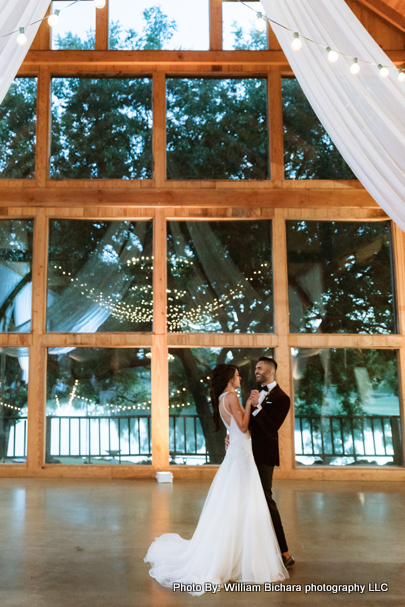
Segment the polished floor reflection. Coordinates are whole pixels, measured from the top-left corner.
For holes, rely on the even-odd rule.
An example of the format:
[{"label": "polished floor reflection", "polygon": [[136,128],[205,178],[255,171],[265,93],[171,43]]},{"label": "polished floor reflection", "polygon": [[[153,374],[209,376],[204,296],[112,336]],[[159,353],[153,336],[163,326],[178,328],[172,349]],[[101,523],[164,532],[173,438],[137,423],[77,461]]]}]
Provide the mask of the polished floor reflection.
[{"label": "polished floor reflection", "polygon": [[[191,537],[209,487],[208,482],[194,481],[159,484],[151,480],[62,480],[0,479],[0,606],[5,607],[127,607],[214,605],[237,607],[241,605],[336,605],[403,605],[403,591],[405,584],[405,533],[404,529],[405,487],[403,483],[365,482],[276,481],[276,495],[291,550],[297,560],[288,583],[302,586],[302,590],[293,592],[224,592],[196,597],[159,587],[149,576],[143,558],[152,539],[163,532],[177,532],[186,537]],[[365,590],[334,592],[334,585],[365,585]],[[305,593],[305,585],[312,587]]]}]

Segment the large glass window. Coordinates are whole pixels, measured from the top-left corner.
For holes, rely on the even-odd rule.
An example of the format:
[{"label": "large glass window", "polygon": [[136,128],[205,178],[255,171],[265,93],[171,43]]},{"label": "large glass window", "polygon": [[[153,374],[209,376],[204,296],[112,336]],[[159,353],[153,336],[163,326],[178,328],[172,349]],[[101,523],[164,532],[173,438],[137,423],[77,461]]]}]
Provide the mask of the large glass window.
[{"label": "large glass window", "polygon": [[292,362],[294,381],[295,413],[295,445],[296,459],[299,464],[314,465],[403,465],[399,397],[397,354],[391,350],[327,349],[301,349],[292,350]]},{"label": "large glass window", "polygon": [[50,174],[54,179],[143,179],[152,177],[152,84],[149,78],[126,79],[118,78],[54,78],[52,82],[52,136]]},{"label": "large glass window", "polygon": [[47,330],[55,332],[136,331],[152,331],[152,222],[148,221],[134,223],[128,222],[82,221],[57,219],[50,222],[48,273],[48,293]]},{"label": "large glass window", "polygon": [[0,349],[0,463],[26,463],[27,449],[27,423],[28,371],[29,367],[28,348],[11,348],[5,347]]},{"label": "large glass window", "polygon": [[179,0],[165,0],[164,4],[153,0],[109,0],[110,30],[109,43],[110,49],[132,50],[147,49],[184,50],[209,50],[209,0]]},{"label": "large glass window", "polygon": [[142,349],[82,348],[57,348],[48,351],[46,425],[46,463],[79,464],[151,464],[151,432],[150,409],[151,404],[150,351]]},{"label": "large glass window", "polygon": [[223,50],[261,50],[267,48],[267,26],[262,31],[258,31],[256,27],[257,14],[261,12],[264,16],[265,12],[260,2],[247,0],[247,2],[227,1],[222,3],[223,21]]},{"label": "large glass window", "polygon": [[72,0],[54,0],[51,7],[52,11],[58,10],[61,11],[57,25],[51,28],[51,48],[55,50],[60,49],[95,49],[95,34],[96,8],[95,4],[92,0],[88,0],[77,2],[72,2]]},{"label": "large glass window", "polygon": [[0,332],[30,332],[32,282],[32,254],[33,220],[12,220],[0,220]]},{"label": "large glass window", "polygon": [[287,230],[288,274],[289,290],[290,332],[349,333],[395,333],[394,290],[393,286],[391,256],[391,238],[389,222],[378,222],[368,223],[360,222],[298,221],[287,221]]},{"label": "large glass window", "polygon": [[241,402],[245,404],[250,392],[256,385],[254,371],[257,360],[260,356],[273,356],[273,351],[269,349],[264,350],[244,348],[172,348],[169,354],[169,445],[171,464],[220,464],[225,456],[224,440],[226,432],[223,426],[219,432],[215,432],[209,397],[211,373],[215,366],[221,363],[235,364],[239,367],[242,378],[240,393]]},{"label": "large glass window", "polygon": [[271,248],[271,221],[254,222],[246,221],[220,221],[216,222],[168,222],[168,329],[172,332],[213,332],[264,333],[273,331],[273,302]]},{"label": "large glass window", "polygon": [[36,123],[37,78],[15,78],[0,106],[0,178],[18,179],[31,178],[35,176]]},{"label": "large glass window", "polygon": [[212,79],[168,78],[167,83],[167,175],[169,179],[269,179],[267,114],[267,87],[265,79],[250,78],[242,79]]},{"label": "large glass window", "polygon": [[283,119],[284,127],[284,153],[285,179],[307,179],[334,180],[357,179],[338,151],[313,110],[296,79],[292,78],[282,78]]}]

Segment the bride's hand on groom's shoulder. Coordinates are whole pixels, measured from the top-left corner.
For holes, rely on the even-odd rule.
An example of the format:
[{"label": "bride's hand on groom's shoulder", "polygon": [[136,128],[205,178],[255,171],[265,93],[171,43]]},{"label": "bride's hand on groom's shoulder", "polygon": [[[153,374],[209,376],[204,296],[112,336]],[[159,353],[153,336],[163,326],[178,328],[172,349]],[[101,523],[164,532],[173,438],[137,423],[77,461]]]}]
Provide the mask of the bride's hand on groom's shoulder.
[{"label": "bride's hand on groom's shoulder", "polygon": [[227,450],[230,444],[230,440],[229,435],[228,433],[225,438],[225,449]]}]

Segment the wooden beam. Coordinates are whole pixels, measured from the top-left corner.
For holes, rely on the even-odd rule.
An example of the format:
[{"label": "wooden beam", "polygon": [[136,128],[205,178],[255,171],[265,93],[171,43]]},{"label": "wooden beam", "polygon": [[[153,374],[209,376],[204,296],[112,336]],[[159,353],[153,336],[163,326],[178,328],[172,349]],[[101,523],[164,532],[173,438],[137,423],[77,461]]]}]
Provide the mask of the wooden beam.
[{"label": "wooden beam", "polygon": [[[395,287],[396,313],[397,317],[397,330],[401,335],[403,340],[399,349],[398,361],[399,389],[399,399],[401,410],[401,429],[402,437],[405,437],[405,265],[405,233],[392,221],[393,248]],[[405,461],[405,441],[402,439],[403,457]]]},{"label": "wooden beam", "polygon": [[88,69],[100,64],[104,68],[112,67],[115,71],[117,66],[147,65],[151,69],[167,65],[173,66],[179,63],[184,66],[196,64],[205,65],[267,65],[272,64],[289,65],[283,52],[267,50],[253,51],[224,51],[220,50],[200,51],[189,51],[175,50],[171,51],[141,50],[126,51],[122,50],[95,51],[89,50],[64,50],[42,51],[32,50],[27,53],[24,65],[33,67],[42,64],[52,65],[52,69],[57,73],[69,66],[84,66]]},{"label": "wooden beam", "polygon": [[386,21],[401,31],[405,32],[405,16],[390,6],[382,0],[356,0],[361,4],[368,8],[371,11],[381,17]]},{"label": "wooden beam", "polygon": [[51,115],[51,79],[49,69],[45,67],[41,66],[38,77],[37,94],[37,117],[36,150],[36,156],[35,175],[37,187],[45,187],[46,182],[49,177],[50,149]]},{"label": "wooden beam", "polygon": [[275,185],[281,187],[284,176],[284,155],[283,132],[282,94],[281,89],[281,76],[279,68],[273,65],[268,75],[268,126],[269,134],[270,168],[270,179],[274,181]]},{"label": "wooden beam", "polygon": [[169,462],[169,389],[168,366],[168,355],[166,327],[167,286],[166,275],[167,256],[166,249],[166,221],[164,208],[155,213],[153,236],[153,249],[154,253],[153,272],[153,298],[154,302],[153,315],[153,331],[154,329],[152,352],[152,402],[151,409],[153,468],[157,470],[167,469]]},{"label": "wooden beam", "polygon": [[[115,75],[120,71],[120,76],[149,73],[160,71],[164,68],[171,73],[183,73],[190,76],[205,71],[211,72],[215,69],[214,75],[228,76],[238,74],[243,76],[266,73],[270,65],[277,65],[286,71],[291,69],[282,50],[240,51],[120,51],[63,50],[45,51],[30,50],[18,73],[20,77],[30,75],[38,70],[40,65],[48,65],[55,76],[61,76],[75,74],[76,76],[100,73],[104,75]],[[385,50],[387,55],[397,66],[405,63],[405,49]]]},{"label": "wooden beam", "polygon": [[219,334],[211,333],[200,333],[196,334],[190,333],[168,333],[167,340],[169,347],[209,347],[213,348],[218,347],[226,347],[263,348],[276,347],[278,344],[278,337],[274,334],[249,334],[223,333]]},{"label": "wooden beam", "polygon": [[222,29],[223,25],[222,6],[222,0],[209,0],[209,17],[210,39],[210,51],[218,51],[222,50]]},{"label": "wooden beam", "polygon": [[233,187],[218,189],[214,187],[205,189],[193,188],[190,184],[182,189],[149,190],[145,189],[113,189],[108,186],[108,182],[94,184],[95,187],[78,186],[73,182],[67,187],[62,187],[60,182],[49,187],[28,188],[16,187],[3,187],[0,182],[0,208],[14,206],[25,207],[27,214],[30,206],[39,206],[57,208],[78,207],[77,217],[83,214],[82,208],[88,206],[114,208],[114,206],[129,207],[135,210],[138,206],[144,209],[166,206],[173,209],[185,207],[195,208],[214,207],[237,207],[254,209],[259,207],[304,209],[333,207],[348,208],[379,209],[378,205],[365,189],[298,189],[274,188],[271,183],[262,188],[255,188],[253,184],[248,188],[241,189],[234,181]]},{"label": "wooden beam", "polygon": [[277,375],[277,381],[281,387],[291,398],[291,406],[290,411],[279,432],[280,452],[280,470],[285,471],[293,470],[295,461],[294,438],[294,417],[293,394],[291,371],[291,350],[288,342],[289,328],[288,276],[287,259],[286,226],[282,209],[276,209],[272,225],[272,255],[274,306],[274,329],[278,339],[278,345],[275,351],[275,358],[278,364]]},{"label": "wooden beam", "polygon": [[27,465],[29,470],[37,470],[41,468],[44,462],[45,446],[46,381],[47,349],[41,345],[41,337],[45,334],[46,318],[47,288],[48,227],[44,210],[39,210],[35,219],[34,226],[32,276],[32,314],[31,321],[32,343],[29,352],[28,416],[28,432]]},{"label": "wooden beam", "polygon": [[157,187],[162,188],[166,178],[166,79],[164,73],[158,72],[153,75],[153,128],[152,132],[153,160],[153,177]]},{"label": "wooden beam", "polygon": [[41,338],[41,345],[48,348],[63,347],[86,347],[109,348],[150,348],[152,345],[152,333],[138,333],[135,332],[131,333],[46,333]]},{"label": "wooden beam", "polygon": [[288,338],[289,347],[300,348],[339,348],[398,349],[404,342],[404,336],[395,334],[385,335],[347,334],[304,334],[300,333],[298,334],[290,334]]},{"label": "wooden beam", "polygon": [[107,0],[104,8],[100,9],[96,9],[96,29],[95,50],[100,51],[108,51],[109,29],[109,0]]}]

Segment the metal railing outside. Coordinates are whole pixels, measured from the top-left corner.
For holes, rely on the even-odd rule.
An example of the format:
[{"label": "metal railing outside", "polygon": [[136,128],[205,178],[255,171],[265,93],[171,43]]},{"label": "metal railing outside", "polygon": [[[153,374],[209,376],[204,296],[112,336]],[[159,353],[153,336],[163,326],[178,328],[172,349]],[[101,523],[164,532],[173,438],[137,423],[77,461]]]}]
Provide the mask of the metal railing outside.
[{"label": "metal railing outside", "polygon": [[367,415],[351,416],[343,415],[315,416],[295,415],[295,456],[317,457],[324,463],[329,463],[330,459],[351,458],[356,462],[369,458],[378,459],[392,457],[393,465],[403,465],[403,458],[400,416],[389,416]]}]

